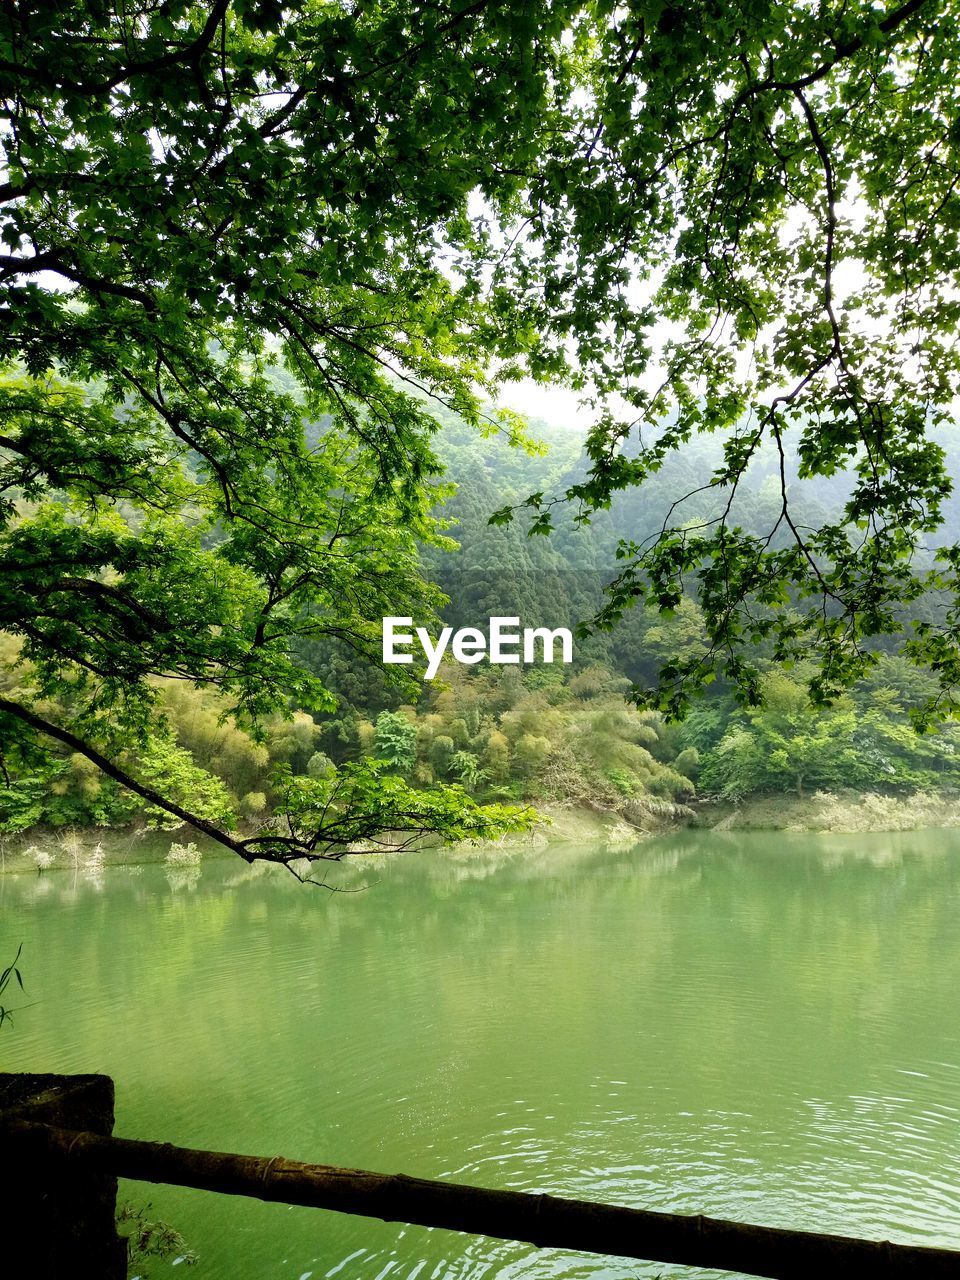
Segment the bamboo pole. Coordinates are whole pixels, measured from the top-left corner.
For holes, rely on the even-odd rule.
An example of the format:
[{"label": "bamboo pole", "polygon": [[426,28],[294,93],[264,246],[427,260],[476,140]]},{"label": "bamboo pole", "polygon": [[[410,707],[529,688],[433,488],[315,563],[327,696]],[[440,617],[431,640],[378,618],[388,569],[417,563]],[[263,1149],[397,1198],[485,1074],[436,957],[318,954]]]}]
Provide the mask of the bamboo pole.
[{"label": "bamboo pole", "polygon": [[279,1156],[268,1158],[199,1150],[62,1129],[25,1121],[13,1121],[0,1128],[0,1142],[6,1150],[6,1160],[49,1158],[83,1169],[143,1181],[177,1185],[529,1243],[533,1245],[734,1271],[781,1280],[849,1280],[851,1276],[868,1275],[872,1280],[960,1278],[960,1252],[744,1224],[698,1216],[684,1216],[550,1196],[485,1189],[410,1177],[299,1163]]}]

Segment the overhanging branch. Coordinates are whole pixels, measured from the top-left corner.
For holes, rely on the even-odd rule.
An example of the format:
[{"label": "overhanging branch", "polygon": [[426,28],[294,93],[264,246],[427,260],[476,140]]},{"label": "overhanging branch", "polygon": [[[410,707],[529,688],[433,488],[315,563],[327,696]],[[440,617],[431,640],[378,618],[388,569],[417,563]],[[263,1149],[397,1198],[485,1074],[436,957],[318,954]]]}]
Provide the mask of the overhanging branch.
[{"label": "overhanging branch", "polygon": [[0,712],[13,716],[39,733],[51,738],[90,760],[105,774],[150,803],[193,827],[249,862],[255,859],[241,842],[232,837],[218,826],[164,796],[152,787],[138,780],[74,733],[45,719],[16,701],[0,696]]}]

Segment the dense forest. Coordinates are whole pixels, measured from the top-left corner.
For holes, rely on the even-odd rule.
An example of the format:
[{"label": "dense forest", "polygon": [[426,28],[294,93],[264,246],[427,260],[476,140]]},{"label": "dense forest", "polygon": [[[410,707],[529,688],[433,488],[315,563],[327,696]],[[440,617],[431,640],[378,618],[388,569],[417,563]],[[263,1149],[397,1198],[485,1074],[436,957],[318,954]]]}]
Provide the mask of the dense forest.
[{"label": "dense forest", "polygon": [[[449,626],[483,625],[493,615],[518,616],[522,625],[580,626],[572,665],[464,666],[445,658],[437,680],[398,681],[369,645],[333,639],[303,642],[298,658],[337,698],[326,716],[291,705],[292,718],[272,717],[260,741],[238,726],[218,694],[179,680],[156,680],[166,727],[133,760],[139,777],[212,821],[253,829],[272,813],[280,791],[298,777],[324,779],[347,762],[370,760],[419,789],[451,783],[480,800],[587,806],[641,823],[645,815],[681,815],[694,798],[738,800],[757,794],[849,789],[902,793],[960,786],[960,728],[950,722],[919,733],[910,716],[935,694],[935,679],[881,646],[871,675],[827,706],[814,706],[807,695],[810,670],[761,657],[763,702],[746,706],[741,692],[716,680],[681,721],[643,706],[643,693],[665,666],[707,652],[707,639],[699,604],[692,594],[663,612],[639,604],[610,627],[588,625],[603,611],[606,585],[616,571],[618,546],[654,534],[678,496],[694,493],[692,517],[709,518],[711,497],[708,481],[719,451],[708,438],[672,460],[641,491],[628,491],[585,522],[568,506],[550,537],[533,536],[522,520],[497,524],[496,510],[575,485],[582,468],[583,436],[575,430],[534,420],[524,449],[500,434],[482,435],[451,412],[441,411],[437,515],[446,527],[446,545],[421,547],[422,571],[443,593],[440,615]],[[169,816],[145,804],[78,753],[62,752],[13,777],[0,792],[0,830],[8,834],[32,828],[171,824]],[[779,497],[775,458],[760,457],[738,495],[737,518],[746,530],[764,528]],[[810,523],[832,518],[847,496],[844,476],[818,482],[815,499],[794,476],[795,504]],[[960,506],[949,502],[943,538],[960,535]],[[941,440],[949,455],[960,455],[960,433]],[[6,637],[4,659],[15,657],[15,644]],[[371,629],[380,621],[372,598]]]}]

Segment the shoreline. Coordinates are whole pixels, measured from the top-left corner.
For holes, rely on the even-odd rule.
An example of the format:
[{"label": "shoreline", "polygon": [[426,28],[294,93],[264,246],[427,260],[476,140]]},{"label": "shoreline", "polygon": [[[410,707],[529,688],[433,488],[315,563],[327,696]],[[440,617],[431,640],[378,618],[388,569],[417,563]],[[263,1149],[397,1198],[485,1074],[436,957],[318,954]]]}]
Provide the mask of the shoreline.
[{"label": "shoreline", "polygon": [[[545,821],[532,832],[481,845],[462,844],[451,847],[461,853],[476,849],[541,850],[552,845],[596,843],[625,851],[637,844],[679,830],[730,832],[774,831],[847,834],[960,828],[960,791],[943,791],[892,795],[873,792],[816,792],[800,797],[781,793],[748,797],[740,802],[700,799],[684,805],[635,803],[621,813],[579,805],[567,806],[553,802],[540,806]],[[204,860],[237,856],[214,841],[184,827],[175,829],[34,829],[0,841],[0,875],[65,870],[163,864],[172,844],[196,844]],[[41,866],[36,854],[48,854],[52,860]]]},{"label": "shoreline", "polygon": [[692,827],[701,830],[726,831],[776,831],[844,834],[898,832],[928,829],[948,829],[960,827],[960,792],[945,789],[937,792],[916,792],[896,795],[877,792],[813,792],[803,797],[782,793],[750,796],[739,802],[704,800],[694,802]]}]

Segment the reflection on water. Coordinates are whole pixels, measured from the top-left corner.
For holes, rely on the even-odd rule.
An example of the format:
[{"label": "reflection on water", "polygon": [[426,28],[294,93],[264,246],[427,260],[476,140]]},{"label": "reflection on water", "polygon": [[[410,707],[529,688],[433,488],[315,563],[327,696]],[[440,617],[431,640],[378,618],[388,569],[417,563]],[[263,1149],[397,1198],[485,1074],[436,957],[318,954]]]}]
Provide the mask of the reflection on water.
[{"label": "reflection on water", "polygon": [[[339,883],[367,891],[333,895],[228,859],[174,871],[153,867],[6,877],[0,881],[0,957],[22,938],[30,1007],[0,1037],[3,1069],[109,1072],[117,1081],[119,1134],[621,1202],[633,1205],[960,1247],[960,1024],[956,1013],[960,978],[960,832],[846,837],[683,833],[625,851],[556,847],[523,854],[411,855],[338,872]],[[688,1271],[551,1251],[162,1187],[130,1187],[128,1193],[174,1224],[200,1256],[197,1280],[272,1278],[617,1277],[693,1274]]]}]

